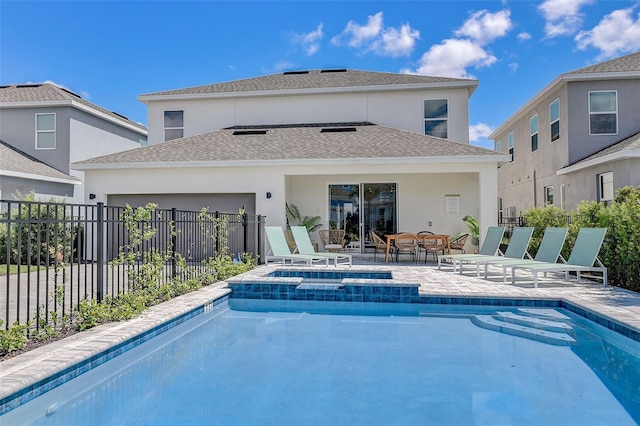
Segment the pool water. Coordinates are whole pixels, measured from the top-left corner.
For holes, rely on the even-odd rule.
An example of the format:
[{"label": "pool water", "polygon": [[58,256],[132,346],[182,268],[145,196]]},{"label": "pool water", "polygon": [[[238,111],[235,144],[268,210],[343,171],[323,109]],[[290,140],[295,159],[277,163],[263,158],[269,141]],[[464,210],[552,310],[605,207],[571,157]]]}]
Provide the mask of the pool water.
[{"label": "pool water", "polygon": [[[197,316],[0,417],[0,424],[182,425],[187,424],[307,424],[336,425],[483,424],[572,425],[601,424],[630,425],[640,423],[640,344],[564,310],[441,306],[407,304],[275,301],[230,299],[207,314]],[[562,342],[543,335],[512,335],[485,327],[475,320],[498,316],[503,312],[564,325],[559,331],[577,342]]]}]

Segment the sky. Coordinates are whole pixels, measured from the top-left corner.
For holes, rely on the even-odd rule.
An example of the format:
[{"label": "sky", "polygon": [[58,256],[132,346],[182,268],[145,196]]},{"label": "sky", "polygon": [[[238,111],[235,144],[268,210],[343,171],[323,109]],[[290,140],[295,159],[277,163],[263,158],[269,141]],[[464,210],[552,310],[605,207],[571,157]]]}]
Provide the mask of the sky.
[{"label": "sky", "polygon": [[142,94],[229,81],[294,70],[337,68],[479,79],[479,86],[470,99],[470,142],[475,145],[494,148],[487,136],[559,74],[640,50],[640,0],[628,1],[577,0],[513,1],[195,1],[56,1],[0,0],[0,85],[52,82],[76,93],[91,102],[147,125],[147,108],[136,98]]}]

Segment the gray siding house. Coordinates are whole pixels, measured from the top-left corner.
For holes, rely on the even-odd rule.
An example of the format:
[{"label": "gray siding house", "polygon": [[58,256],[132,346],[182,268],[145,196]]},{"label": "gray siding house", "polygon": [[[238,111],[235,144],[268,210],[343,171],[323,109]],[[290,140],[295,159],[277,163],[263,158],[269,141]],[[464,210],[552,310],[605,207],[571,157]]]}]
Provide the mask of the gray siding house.
[{"label": "gray siding house", "polygon": [[53,84],[44,83],[0,86],[0,199],[14,199],[33,191],[38,198],[64,198],[67,202],[84,203],[84,191],[80,186],[84,179],[84,173],[70,170],[69,163],[100,155],[112,153],[147,145],[147,130],[144,125],[134,122],[121,115],[86,101],[76,94]]},{"label": "gray siding house", "polygon": [[589,200],[606,202],[612,200],[616,189],[627,185],[640,186],[640,52],[628,55],[559,75],[491,134],[497,151],[512,154],[512,161],[500,166],[498,174],[498,213],[506,217],[513,217],[531,208],[549,204],[572,210],[583,200]]}]

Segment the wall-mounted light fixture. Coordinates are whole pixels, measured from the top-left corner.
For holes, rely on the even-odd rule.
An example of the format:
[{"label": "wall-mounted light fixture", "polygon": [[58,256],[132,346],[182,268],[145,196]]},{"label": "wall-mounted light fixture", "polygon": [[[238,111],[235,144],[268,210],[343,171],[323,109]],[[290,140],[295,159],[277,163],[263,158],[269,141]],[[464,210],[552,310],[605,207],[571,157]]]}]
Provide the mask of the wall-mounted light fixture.
[{"label": "wall-mounted light fixture", "polygon": [[89,195],[89,199],[93,200],[94,198],[95,200],[96,196],[94,193],[90,193]]},{"label": "wall-mounted light fixture", "polygon": [[266,198],[269,199],[272,197],[272,193],[270,192],[266,192]]}]

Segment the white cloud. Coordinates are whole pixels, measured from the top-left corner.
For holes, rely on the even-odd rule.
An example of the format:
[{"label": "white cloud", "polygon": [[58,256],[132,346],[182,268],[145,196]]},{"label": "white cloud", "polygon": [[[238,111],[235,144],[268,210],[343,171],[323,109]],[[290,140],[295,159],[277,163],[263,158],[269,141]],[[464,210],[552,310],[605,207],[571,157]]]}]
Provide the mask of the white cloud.
[{"label": "white cloud", "polygon": [[520,41],[526,41],[531,39],[533,37],[527,32],[522,32],[517,35],[517,39]]},{"label": "white cloud", "polygon": [[469,126],[469,139],[471,143],[476,143],[482,139],[486,139],[495,129],[491,128],[488,124],[480,122]]},{"label": "white cloud", "polygon": [[377,37],[383,29],[383,13],[379,12],[376,14],[368,17],[368,21],[366,25],[362,26],[353,21],[349,21],[341,34],[332,38],[332,43],[336,45],[343,45],[345,44],[351,47],[357,48]]},{"label": "white cloud", "polygon": [[511,70],[513,72],[517,71],[519,64],[516,62],[510,62],[508,66]]},{"label": "white cloud", "polygon": [[538,8],[546,21],[545,28],[546,37],[551,38],[564,35],[570,35],[575,33],[581,28],[583,21],[583,14],[579,11],[582,7],[593,3],[595,0],[545,0]]},{"label": "white cloud", "polygon": [[601,50],[600,59],[605,58],[609,58],[626,53],[634,52],[640,49],[640,13],[634,21],[634,8],[627,8],[614,11],[602,19],[592,30],[586,31],[580,31],[575,38],[579,49],[583,50],[589,47],[593,47]]},{"label": "white cloud", "polygon": [[510,10],[503,10],[496,13],[491,13],[486,10],[482,10],[473,14],[454,34],[458,37],[467,37],[475,41],[481,45],[485,45],[506,34],[512,27],[512,23],[510,19]]},{"label": "white cloud", "polygon": [[457,78],[469,78],[472,76],[466,72],[466,68],[471,67],[479,68],[488,66],[496,62],[497,58],[487,52],[479,45],[470,40],[452,39],[447,39],[441,43],[433,46],[424,54],[420,60],[416,73],[421,74],[435,76],[443,76]]},{"label": "white cloud", "polygon": [[358,48],[363,50],[363,52],[372,52],[378,55],[396,57],[409,55],[415,47],[416,40],[419,39],[420,32],[411,28],[410,24],[405,24],[398,28],[390,27],[384,27],[383,20],[383,13],[379,12],[376,14],[368,17],[367,24],[363,26],[359,25],[353,21],[349,21],[342,33],[332,38],[331,42],[335,45],[340,46],[345,45],[354,48]]},{"label": "white cloud", "polygon": [[323,23],[320,23],[316,28],[316,29],[308,33],[297,33],[293,35],[292,39],[292,43],[295,44],[300,45],[307,54],[309,56],[310,56],[316,53],[320,47],[320,42],[323,38],[324,34],[322,30],[323,26]]}]

